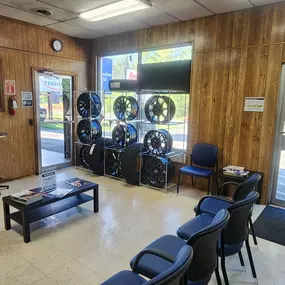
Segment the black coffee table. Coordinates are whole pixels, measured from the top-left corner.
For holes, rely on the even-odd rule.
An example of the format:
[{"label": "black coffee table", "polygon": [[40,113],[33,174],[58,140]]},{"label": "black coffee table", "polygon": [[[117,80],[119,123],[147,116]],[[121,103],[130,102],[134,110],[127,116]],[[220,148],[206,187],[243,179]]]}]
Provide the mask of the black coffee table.
[{"label": "black coffee table", "polygon": [[[55,214],[69,209],[75,207],[79,205],[93,200],[93,208],[94,212],[99,212],[99,201],[98,184],[90,182],[89,183],[78,188],[70,185],[67,185],[65,180],[64,182],[58,183],[56,187],[75,189],[69,193],[65,196],[61,198],[52,198],[44,196],[42,200],[28,205],[23,204],[11,199],[11,196],[2,197],[4,211],[4,215],[5,229],[10,231],[11,227],[11,219],[23,226],[23,234],[24,242],[26,243],[30,242],[30,224],[37,221]],[[10,206],[20,210],[13,213],[10,213]],[[92,190],[93,190],[93,197],[83,193]],[[42,190],[42,188],[36,188],[30,190],[37,192]]]}]

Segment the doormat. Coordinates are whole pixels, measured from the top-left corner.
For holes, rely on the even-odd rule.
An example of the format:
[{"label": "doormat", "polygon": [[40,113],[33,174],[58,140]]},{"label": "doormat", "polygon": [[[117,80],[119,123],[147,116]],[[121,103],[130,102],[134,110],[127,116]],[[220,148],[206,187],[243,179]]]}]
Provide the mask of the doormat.
[{"label": "doormat", "polygon": [[254,223],[254,227],[256,235],[256,236],[269,241],[285,246],[285,210],[278,208],[270,206],[266,206],[266,207],[261,214]]}]

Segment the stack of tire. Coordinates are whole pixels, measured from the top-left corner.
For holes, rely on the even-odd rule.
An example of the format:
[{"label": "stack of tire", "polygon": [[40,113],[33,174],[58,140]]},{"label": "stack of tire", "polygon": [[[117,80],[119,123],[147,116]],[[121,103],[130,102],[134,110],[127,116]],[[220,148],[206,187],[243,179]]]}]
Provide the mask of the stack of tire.
[{"label": "stack of tire", "polygon": [[[173,161],[166,155],[172,150],[173,140],[171,135],[166,129],[159,129],[157,130],[151,130],[147,132],[144,138],[144,148],[146,149],[146,153],[144,154],[143,159],[145,161],[144,166],[145,179],[149,185],[158,188],[164,188],[168,183],[172,181],[175,175],[175,167]],[[175,117],[175,105],[173,100],[169,96],[154,95],[147,100],[144,111],[146,119],[155,124],[167,124]]]},{"label": "stack of tire", "polygon": [[131,96],[120,96],[114,101],[113,110],[114,114],[119,122],[112,131],[112,138],[115,150],[110,149],[106,149],[105,158],[105,173],[109,175],[125,179],[126,182],[133,185],[139,185],[141,163],[140,158],[141,149],[143,145],[137,142],[138,137],[136,128],[131,124],[125,122],[133,120],[138,116],[139,107],[137,100]]},{"label": "stack of tire", "polygon": [[[120,96],[114,101],[113,111],[119,122],[112,131],[112,139],[102,137],[102,129],[100,123],[96,118],[100,114],[102,106],[97,97],[93,94],[87,98],[88,93],[82,93],[78,99],[77,106],[79,114],[84,118],[91,116],[91,120],[81,120],[78,125],[77,134],[82,143],[86,144],[81,147],[80,154],[80,158],[82,163],[85,168],[92,170],[94,174],[101,175],[107,174],[111,176],[125,179],[127,183],[134,185],[144,184],[148,184],[154,187],[162,188],[174,178],[175,172],[175,168],[173,162],[166,156],[172,149],[173,139],[169,132],[165,129],[151,130],[147,132],[142,143],[137,143],[137,130],[133,125],[125,122],[133,120],[137,117],[139,108],[136,99],[130,96]],[[165,124],[171,121],[175,114],[175,105],[172,99],[166,96],[153,95],[145,104],[145,116],[151,123],[160,124]],[[90,112],[85,110],[89,108]]]},{"label": "stack of tire", "polygon": [[77,126],[77,134],[78,138],[82,145],[79,153],[79,157],[83,166],[88,169],[99,175],[104,175],[104,149],[105,145],[113,144],[111,140],[106,139],[102,138],[102,127],[100,122],[97,118],[101,115],[102,105],[101,100],[98,94],[94,92],[84,92],[79,95],[77,102],[77,110],[81,118]]}]

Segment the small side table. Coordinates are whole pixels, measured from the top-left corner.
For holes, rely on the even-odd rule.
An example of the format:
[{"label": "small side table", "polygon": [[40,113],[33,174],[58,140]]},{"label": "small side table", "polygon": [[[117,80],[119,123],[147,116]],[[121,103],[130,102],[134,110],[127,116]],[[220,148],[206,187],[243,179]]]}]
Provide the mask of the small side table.
[{"label": "small side table", "polygon": [[[219,170],[216,174],[216,179],[218,187],[219,187],[224,183],[230,181],[236,182],[238,183],[242,183],[248,179],[254,174],[256,173],[261,175],[261,178],[257,186],[257,188],[256,190],[259,194],[260,195],[258,199],[257,204],[260,204],[260,202],[262,190],[263,181],[264,173],[255,171],[247,170],[247,169],[245,170],[250,172],[249,173],[247,176],[243,177],[237,177],[224,174],[223,169],[219,169]],[[225,191],[228,189],[226,188],[223,190]],[[217,191],[218,193],[218,190]]]}]

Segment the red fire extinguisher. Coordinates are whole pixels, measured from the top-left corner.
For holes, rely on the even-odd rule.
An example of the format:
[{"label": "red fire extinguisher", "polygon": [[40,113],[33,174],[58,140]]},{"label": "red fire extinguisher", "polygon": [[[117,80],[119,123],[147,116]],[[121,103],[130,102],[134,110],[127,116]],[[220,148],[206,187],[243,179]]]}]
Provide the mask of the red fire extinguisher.
[{"label": "red fire extinguisher", "polygon": [[9,111],[10,115],[16,115],[17,103],[15,96],[11,96],[9,99],[8,103]]}]

